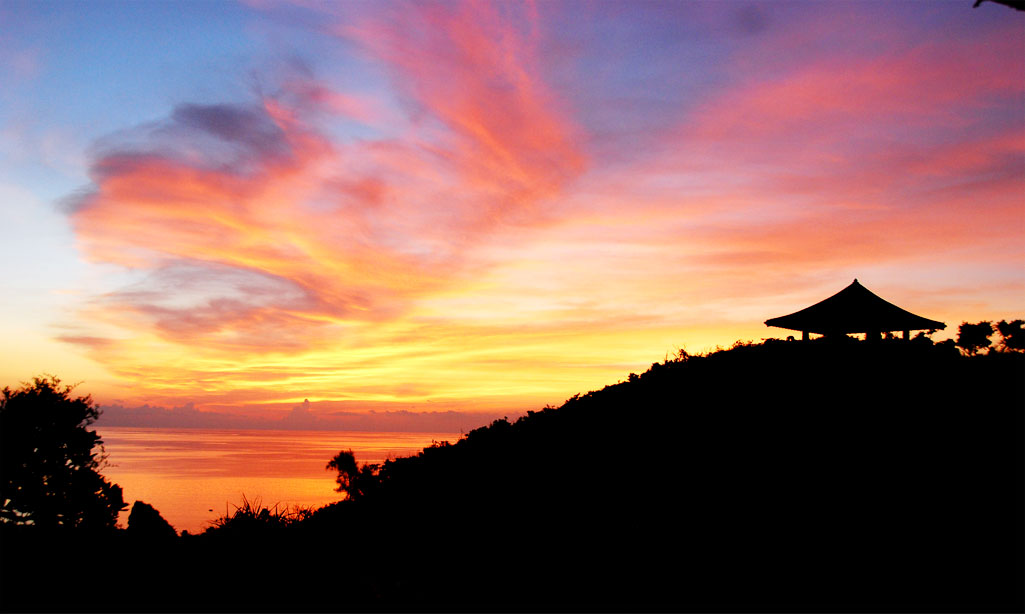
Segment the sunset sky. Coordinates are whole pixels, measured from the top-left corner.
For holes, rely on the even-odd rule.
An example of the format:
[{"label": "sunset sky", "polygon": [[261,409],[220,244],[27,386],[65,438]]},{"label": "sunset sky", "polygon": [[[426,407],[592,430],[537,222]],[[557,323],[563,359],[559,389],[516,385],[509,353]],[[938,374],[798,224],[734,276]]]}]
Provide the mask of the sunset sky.
[{"label": "sunset sky", "polygon": [[839,292],[855,278],[885,299],[949,327],[934,338],[949,338],[961,322],[1025,317],[1025,14],[994,3],[949,2],[291,2],[3,2],[0,6],[0,219],[4,298],[0,305],[0,387],[43,373],[54,373],[122,418],[134,411],[164,425],[212,424],[205,412],[232,414],[236,423],[447,431],[550,404],[622,379],[683,348],[692,353],[791,333],[762,324]]}]

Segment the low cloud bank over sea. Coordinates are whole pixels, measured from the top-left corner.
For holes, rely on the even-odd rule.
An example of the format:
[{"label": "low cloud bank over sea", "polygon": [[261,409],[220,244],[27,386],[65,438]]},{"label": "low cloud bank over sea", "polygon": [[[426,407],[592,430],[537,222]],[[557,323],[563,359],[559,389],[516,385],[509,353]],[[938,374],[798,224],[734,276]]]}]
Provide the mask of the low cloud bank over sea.
[{"label": "low cloud bank over sea", "polygon": [[465,432],[487,424],[498,418],[517,416],[525,412],[491,410],[482,412],[449,410],[431,411],[412,411],[408,409],[391,409],[395,404],[382,404],[383,408],[349,409],[346,403],[332,402],[315,403],[305,400],[289,409],[272,416],[245,415],[199,409],[192,403],[168,408],[148,404],[132,407],[115,404],[101,406],[101,414],[96,426],[164,428],[311,430],[367,431],[384,432]]}]

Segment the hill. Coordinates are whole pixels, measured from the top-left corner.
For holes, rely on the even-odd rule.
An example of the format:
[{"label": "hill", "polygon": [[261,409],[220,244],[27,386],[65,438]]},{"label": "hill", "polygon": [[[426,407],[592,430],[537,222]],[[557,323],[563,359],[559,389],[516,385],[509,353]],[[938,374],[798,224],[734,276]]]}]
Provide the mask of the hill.
[{"label": "hill", "polygon": [[286,525],[253,516],[197,536],[157,546],[124,545],[139,562],[115,579],[116,591],[95,603],[99,609],[172,609],[367,610],[1020,611],[1023,605],[1025,492],[1025,355],[1007,353],[965,358],[950,347],[920,343],[767,343],[655,363],[647,372],[509,422],[504,419],[473,431],[455,444],[429,447],[417,456],[389,461],[375,473],[369,467],[355,496]]}]

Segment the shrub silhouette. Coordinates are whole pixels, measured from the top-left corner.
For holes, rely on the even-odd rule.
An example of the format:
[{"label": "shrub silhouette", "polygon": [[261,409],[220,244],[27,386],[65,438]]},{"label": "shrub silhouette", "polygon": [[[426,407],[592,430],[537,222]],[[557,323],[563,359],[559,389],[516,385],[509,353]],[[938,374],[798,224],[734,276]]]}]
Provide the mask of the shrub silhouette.
[{"label": "shrub silhouette", "polygon": [[282,529],[305,520],[312,512],[312,508],[301,506],[280,506],[276,504],[272,507],[265,506],[259,497],[250,500],[243,492],[241,505],[234,506],[233,511],[213,521],[208,532],[233,533],[250,533],[268,529]]},{"label": "shrub silhouette", "polygon": [[84,529],[110,529],[115,528],[119,512],[126,508],[120,487],[107,481],[99,472],[103,461],[101,438],[88,428],[99,416],[90,396],[71,398],[72,386],[62,385],[58,377],[35,377],[32,382],[15,391],[5,388],[0,399],[0,516],[4,523],[34,526],[40,528],[72,527]]},{"label": "shrub silhouette", "polygon": [[980,350],[991,347],[991,340],[988,338],[993,334],[994,330],[991,322],[983,321],[978,323],[972,324],[965,322],[959,326],[956,344],[966,354],[970,356],[975,356]]},{"label": "shrub silhouette", "polygon": [[995,325],[997,331],[1001,337],[1000,346],[1002,351],[1013,352],[1025,352],[1025,321],[1019,319],[1009,322],[1002,320]]},{"label": "shrub silhouette", "polygon": [[127,532],[130,536],[147,540],[164,540],[176,538],[177,534],[173,527],[168,523],[154,507],[141,501],[134,501],[128,520]]}]

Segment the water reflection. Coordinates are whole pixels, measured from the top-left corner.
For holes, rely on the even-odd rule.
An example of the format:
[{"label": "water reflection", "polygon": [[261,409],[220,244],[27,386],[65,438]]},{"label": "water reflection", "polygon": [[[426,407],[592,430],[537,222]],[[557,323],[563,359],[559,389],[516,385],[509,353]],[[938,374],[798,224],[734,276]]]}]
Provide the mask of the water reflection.
[{"label": "water reflection", "polygon": [[[333,476],[324,466],[339,450],[351,448],[360,462],[382,462],[389,458],[414,454],[433,441],[456,441],[460,435],[449,433],[395,433],[361,432],[169,429],[147,429],[123,427],[105,427],[98,430],[104,441],[109,463],[103,474],[124,489],[126,501],[144,500],[154,506],[179,531],[201,532],[214,517],[224,514],[229,505],[241,503],[243,493],[249,498],[260,497],[264,504],[319,506],[338,500]],[[120,521],[123,527],[127,521],[126,511]]]}]

